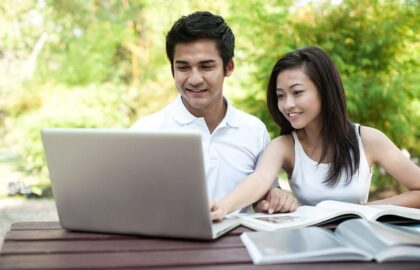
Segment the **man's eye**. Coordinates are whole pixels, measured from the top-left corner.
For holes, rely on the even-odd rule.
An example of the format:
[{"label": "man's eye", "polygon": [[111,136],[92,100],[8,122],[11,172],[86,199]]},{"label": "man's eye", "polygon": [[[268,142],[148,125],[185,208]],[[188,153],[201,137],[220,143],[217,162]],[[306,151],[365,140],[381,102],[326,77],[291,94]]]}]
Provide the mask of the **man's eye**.
[{"label": "man's eye", "polygon": [[176,69],[180,71],[184,71],[188,70],[188,66],[177,66]]},{"label": "man's eye", "polygon": [[204,65],[201,67],[205,70],[209,70],[213,68],[215,66],[211,65]]}]

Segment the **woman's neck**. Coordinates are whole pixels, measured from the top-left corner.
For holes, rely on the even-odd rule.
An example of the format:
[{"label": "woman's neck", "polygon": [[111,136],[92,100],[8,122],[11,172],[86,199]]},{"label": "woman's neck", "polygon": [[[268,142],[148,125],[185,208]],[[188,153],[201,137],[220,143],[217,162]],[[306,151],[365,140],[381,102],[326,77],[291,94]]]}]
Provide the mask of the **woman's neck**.
[{"label": "woman's neck", "polygon": [[[321,135],[321,125],[316,127],[306,127],[298,132],[298,137],[301,144],[307,156],[313,160],[317,162],[321,161],[323,146],[324,141]],[[328,149],[326,155],[322,162],[323,163],[332,163],[331,155]]]},{"label": "woman's neck", "polygon": [[299,140],[304,142],[308,146],[313,147],[320,144],[322,145],[321,130],[321,126],[308,126],[298,131]]}]

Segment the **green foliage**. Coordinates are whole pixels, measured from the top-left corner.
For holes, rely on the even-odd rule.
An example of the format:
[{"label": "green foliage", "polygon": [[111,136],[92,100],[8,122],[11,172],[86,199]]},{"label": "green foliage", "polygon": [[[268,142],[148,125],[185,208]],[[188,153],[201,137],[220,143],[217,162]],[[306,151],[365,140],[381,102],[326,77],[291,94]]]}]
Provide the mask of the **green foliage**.
[{"label": "green foliage", "polygon": [[61,68],[53,71],[54,76],[57,82],[63,82],[72,85],[84,85],[92,83],[101,83],[118,79],[119,74],[119,70],[115,70],[109,69],[113,64],[119,46],[124,38],[130,35],[129,31],[125,31],[109,22],[102,22],[104,23],[94,25],[81,34],[82,36],[71,41],[66,45],[66,49],[60,63]]},{"label": "green foliage", "polygon": [[[279,131],[269,115],[265,101],[266,84],[273,65],[280,56],[293,49],[310,45],[320,46],[333,57],[342,76],[346,90],[348,111],[353,121],[382,130],[400,147],[408,149],[414,159],[420,157],[419,131],[420,113],[420,86],[419,1],[344,0],[337,5],[332,1],[253,0],[246,1],[158,0],[102,0],[71,0],[21,0],[18,4],[8,1],[0,2],[0,107],[0,130],[5,136],[3,144],[21,154],[20,168],[28,174],[46,177],[46,172],[39,132],[42,127],[127,127],[139,117],[161,108],[176,95],[165,53],[165,35],[172,23],[181,16],[197,10],[207,10],[222,15],[233,28],[236,38],[235,62],[236,66],[233,78],[228,80],[227,95],[232,94],[235,105],[260,118],[266,123],[272,137],[277,136]],[[390,177],[381,175],[375,168],[374,190],[391,186]]]},{"label": "green foliage", "polygon": [[266,84],[272,68],[276,60],[283,54],[292,49],[290,41],[290,36],[294,33],[289,26],[292,20],[289,15],[289,8],[293,1],[281,0],[272,0],[263,2],[256,0],[250,1],[236,1],[231,4],[231,8],[236,11],[228,20],[236,34],[236,61],[242,63],[246,68],[245,72],[239,67],[237,72],[245,74],[241,78],[241,88],[245,93],[242,98],[234,100],[239,107],[263,120],[264,121],[272,137],[279,135],[279,130],[275,123],[272,121],[266,106]]},{"label": "green foliage", "polygon": [[[342,76],[346,91],[349,114],[353,121],[382,130],[400,147],[405,147],[415,156],[420,156],[418,124],[420,120],[418,111],[419,83],[419,33],[415,31],[419,24],[418,2],[349,0],[333,6],[329,1],[318,1],[303,8],[294,7],[289,9],[277,8],[276,3],[270,3],[272,7],[271,13],[259,12],[260,6],[255,13],[241,13],[248,21],[261,22],[258,26],[248,30],[245,36],[249,41],[258,42],[247,56],[254,61],[256,67],[245,88],[255,89],[255,83],[259,89],[251,91],[240,103],[264,121],[273,135],[278,134],[278,128],[274,126],[270,117],[263,103],[263,95],[272,65],[283,54],[292,49],[312,45],[321,47],[333,57]],[[375,172],[373,186],[381,187],[392,186],[392,179]]]},{"label": "green foliage", "polygon": [[[393,1],[356,1],[350,0],[336,6],[323,5],[313,12],[313,18],[304,23],[296,22],[296,28],[300,30],[297,36],[299,46],[311,44],[320,46],[330,53],[336,62],[343,78],[348,100],[349,113],[354,121],[383,130],[397,145],[404,145],[414,151],[416,146],[408,145],[408,137],[413,135],[412,123],[418,123],[419,119],[412,113],[411,101],[419,95],[416,86],[418,79],[418,66],[419,62],[418,53],[414,53],[410,50],[412,45],[418,38],[418,34],[412,31],[418,22],[412,18],[417,14],[416,5],[403,5],[399,2]],[[408,70],[417,70],[417,72],[412,73]]]},{"label": "green foliage", "polygon": [[[51,6],[55,27],[50,34],[51,38],[47,48],[42,55],[43,59],[40,66],[40,76],[49,80],[53,77],[56,82],[65,83],[69,85],[86,85],[92,83],[100,83],[118,80],[127,75],[124,68],[130,60],[128,55],[123,45],[136,39],[136,28],[135,21],[140,20],[137,16],[132,16],[134,11],[120,1],[106,1],[102,2],[92,1],[52,1]],[[138,3],[135,7],[141,6]]]},{"label": "green foliage", "polygon": [[[416,3],[403,3],[395,1],[361,1],[349,0],[340,5],[334,6],[323,5],[309,23],[296,24],[300,30],[299,45],[315,44],[327,50],[334,59],[342,75],[348,99],[349,114],[353,121],[382,130],[400,147],[405,147],[416,156],[420,156],[417,131],[420,118],[414,112],[413,101],[419,98],[418,86],[419,82],[419,47],[415,45],[418,41],[419,35],[414,30],[418,24],[418,7]],[[381,174],[374,169],[373,186],[379,189],[394,187],[398,192],[401,188],[391,177]]]},{"label": "green foliage", "polygon": [[[127,89],[125,87],[108,84],[108,85],[68,88],[57,86],[49,86],[44,88],[41,99],[42,103],[39,109],[29,114],[22,115],[9,123],[10,126],[8,134],[5,139],[9,145],[13,146],[20,155],[23,162],[20,163],[20,169],[29,174],[39,175],[44,178],[47,176],[44,155],[40,137],[40,129],[48,127],[102,128],[111,127],[126,127],[130,124],[127,115],[127,105],[124,99],[124,95]],[[9,110],[20,109],[13,106]]]}]

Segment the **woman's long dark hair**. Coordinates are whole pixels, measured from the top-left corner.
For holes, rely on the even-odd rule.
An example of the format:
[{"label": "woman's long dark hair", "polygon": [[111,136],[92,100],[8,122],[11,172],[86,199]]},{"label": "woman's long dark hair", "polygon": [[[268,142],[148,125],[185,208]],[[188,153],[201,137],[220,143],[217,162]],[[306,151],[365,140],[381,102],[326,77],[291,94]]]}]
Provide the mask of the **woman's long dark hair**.
[{"label": "woman's long dark hair", "polygon": [[321,117],[322,125],[320,134],[322,141],[322,150],[320,164],[326,157],[328,149],[332,148],[333,160],[328,176],[323,182],[332,187],[336,185],[343,170],[346,172],[346,184],[350,183],[352,175],[358,170],[360,158],[360,152],[354,126],[348,118],[346,104],[346,99],[342,82],[338,71],[333,61],[329,55],[319,48],[315,47],[306,47],[288,53],[278,60],[274,66],[268,82],[267,93],[267,103],[269,111],[273,119],[280,127],[280,135],[290,134],[294,129],[290,123],[279,110],[276,92],[277,84],[277,77],[282,71],[290,69],[301,68],[316,86],[321,98]]}]

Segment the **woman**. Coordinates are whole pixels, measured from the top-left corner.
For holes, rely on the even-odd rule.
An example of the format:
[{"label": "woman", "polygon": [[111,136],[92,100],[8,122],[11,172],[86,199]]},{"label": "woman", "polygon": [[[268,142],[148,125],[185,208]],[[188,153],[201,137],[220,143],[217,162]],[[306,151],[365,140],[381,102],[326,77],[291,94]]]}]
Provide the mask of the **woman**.
[{"label": "woman", "polygon": [[[291,188],[300,204],[314,205],[323,200],[329,199],[362,204],[367,203],[371,178],[371,168],[375,163],[381,166],[398,181],[410,190],[395,197],[368,203],[377,204],[392,204],[420,208],[420,168],[407,158],[402,153],[380,130],[351,123],[347,115],[345,94],[339,73],[331,58],[321,49],[314,47],[308,47],[290,52],[277,61],[272,71],[268,84],[267,101],[269,110],[274,120],[281,128],[281,135],[274,139],[266,149],[254,173],[249,176],[232,192],[212,207],[212,218],[216,220],[223,218],[225,214],[254,202],[264,195],[271,186],[272,181],[282,168],[287,172]],[[269,212],[281,212],[294,211],[298,203],[289,197],[283,196],[269,206]]]}]

